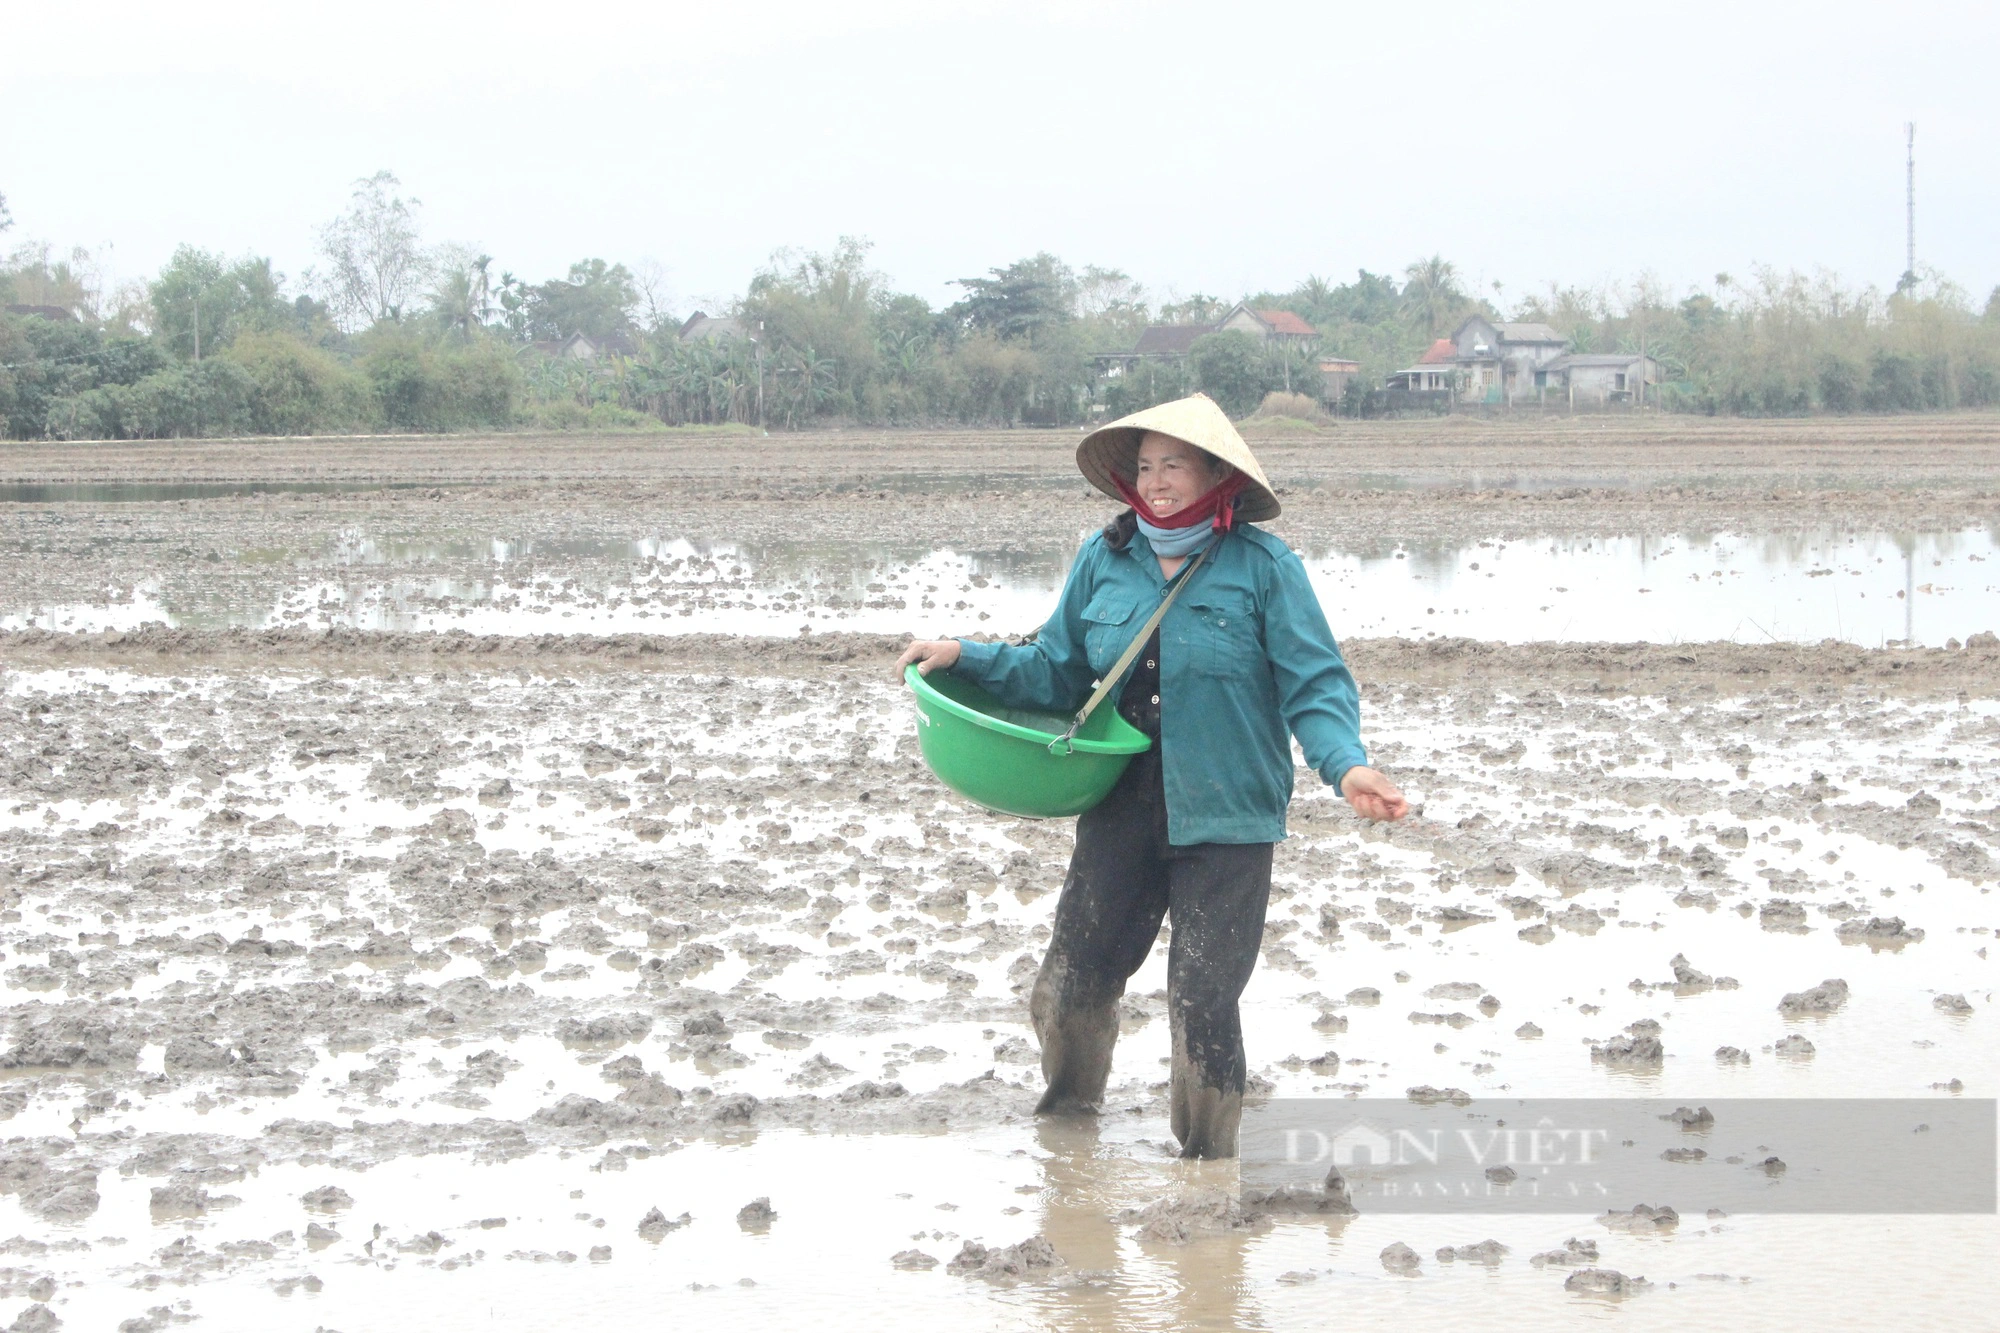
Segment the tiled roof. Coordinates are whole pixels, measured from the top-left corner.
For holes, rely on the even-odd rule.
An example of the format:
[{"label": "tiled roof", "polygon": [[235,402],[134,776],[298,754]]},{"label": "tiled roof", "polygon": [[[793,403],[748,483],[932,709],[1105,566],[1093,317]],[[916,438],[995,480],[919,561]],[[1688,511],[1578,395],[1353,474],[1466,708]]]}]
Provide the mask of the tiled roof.
[{"label": "tiled roof", "polygon": [[1187,355],[1193,342],[1202,336],[1215,331],[1216,326],[1209,324],[1191,324],[1187,325],[1150,325],[1140,334],[1134,349],[1139,355],[1178,356]]},{"label": "tiled roof", "polygon": [[1276,334],[1294,336],[1317,336],[1317,330],[1298,315],[1288,310],[1270,309],[1255,312]]},{"label": "tiled roof", "polygon": [[1550,370],[1558,370],[1579,367],[1625,367],[1647,358],[1638,353],[1571,353],[1552,359],[1544,368]]},{"label": "tiled roof", "polygon": [[1508,342],[1530,342],[1563,343],[1568,340],[1547,323],[1498,323],[1493,326],[1501,339]]}]

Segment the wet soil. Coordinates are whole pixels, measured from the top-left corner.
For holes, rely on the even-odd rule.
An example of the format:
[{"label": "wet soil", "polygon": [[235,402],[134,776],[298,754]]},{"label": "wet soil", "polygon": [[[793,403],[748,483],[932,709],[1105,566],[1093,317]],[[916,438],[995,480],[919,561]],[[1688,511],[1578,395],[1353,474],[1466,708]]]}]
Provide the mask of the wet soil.
[{"label": "wet soil", "polygon": [[[1069,825],[1002,819],[960,803],[923,769],[887,635],[497,635],[155,629],[0,635],[0,1232],[13,1229],[2,1314],[42,1305],[74,1326],[268,1327],[281,1317],[356,1328],[505,1292],[488,1321],[630,1314],[690,1285],[749,1326],[793,1324],[834,1294],[907,1283],[909,1308],[978,1328],[1029,1322],[1313,1325],[1330,1294],[1387,1320],[1428,1298],[1478,1324],[1500,1282],[1525,1327],[1588,1321],[1591,1299],[1676,1311],[1674,1291],[1712,1287],[1699,1316],[1780,1328],[1814,1297],[1806,1260],[1887,1243],[1884,1228],[1792,1233],[1771,1219],[1701,1225],[1700,1173],[1740,1167],[1693,1157],[1673,1233],[1614,1231],[1542,1268],[1591,1218],[1486,1219],[1295,1217],[1242,1227],[1209,1203],[1230,1179],[1175,1163],[1166,1129],[1164,965],[1157,953],[1128,990],[1107,1116],[1088,1136],[1033,1124],[1040,1079],[1024,1005],[1068,854]],[[1371,752],[1421,807],[1404,825],[1366,826],[1303,769],[1246,1020],[1255,1095],[1648,1096],[1991,1096],[1994,890],[2000,879],[2000,652],[1813,645],[1528,645],[1351,639]],[[663,506],[717,533],[793,524],[811,487],[763,441],[679,441],[590,443],[543,484],[528,441],[342,444],[313,466],[303,443],[70,452],[27,447],[5,459],[15,478],[395,473],[482,484],[439,492],[8,510],[66,532],[5,568],[66,587],[174,567],[214,533],[342,520],[337,509],[436,515],[484,505],[528,523]],[[1785,456],[1839,472],[1802,502],[1859,518],[1886,505],[1960,521],[1991,510],[1999,466],[1968,419],[1934,424],[1935,446],[1793,429],[1687,435],[1708,461],[1669,483],[1645,440],[1524,441],[1499,424],[1386,434],[1458,490],[1363,490],[1299,501],[1298,523],[1642,525],[1728,509],[1744,524],[1791,522],[1800,504],[1765,492]],[[1017,434],[1039,468],[996,476],[992,500],[847,498],[812,511],[826,541],[905,524],[929,541],[953,519],[1023,548],[1102,510],[1057,480],[1068,439]],[[1546,475],[1577,460],[1623,455],[1629,483],[1564,498],[1465,486],[1484,449]],[[938,491],[995,450],[993,436],[929,443],[900,469]],[[1902,1293],[1948,1324],[1975,1280],[1903,1293],[1887,1275],[1854,1279],[1880,1308]],[[830,454],[829,473],[879,476],[911,444],[884,438]],[[1260,445],[1277,474],[1362,438]],[[1985,1253],[1984,1218],[1936,1233],[1936,1253]],[[1474,1257],[1384,1272],[1388,1243]],[[1841,1003],[1784,1002],[1840,977]],[[1744,1158],[1814,1165],[1778,1142]]]}]

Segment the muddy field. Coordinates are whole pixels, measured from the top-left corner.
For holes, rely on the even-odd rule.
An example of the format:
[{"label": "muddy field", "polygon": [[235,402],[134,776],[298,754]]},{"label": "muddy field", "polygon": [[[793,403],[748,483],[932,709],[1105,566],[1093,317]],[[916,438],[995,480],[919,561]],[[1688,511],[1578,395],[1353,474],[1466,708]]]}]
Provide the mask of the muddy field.
[{"label": "muddy field", "polygon": [[[500,541],[531,540],[544,582],[594,587],[641,556],[594,540],[639,530],[778,551],[799,615],[815,610],[812,569],[864,547],[975,550],[1039,588],[1107,511],[1065,471],[1073,436],[1010,434],[746,439],[275,442],[0,449],[0,480],[21,487],[339,483],[321,493],[17,492],[0,510],[0,585],[18,599],[107,606],[149,580],[161,602],[216,611],[214,625],[0,633],[0,1116],[0,1319],[25,1329],[572,1327],[591,1319],[712,1318],[733,1327],[1210,1328],[1387,1327],[1426,1318],[1465,1328],[1636,1327],[1981,1327],[1994,1218],[1708,1212],[1725,1178],[1785,1155],[1794,1179],[1843,1169],[1715,1124],[1672,1195],[1553,1214],[1268,1216],[1235,1203],[1233,1165],[1177,1163],[1166,1128],[1163,948],[1129,990],[1109,1110],[1095,1131],[1034,1123],[1040,1068],[1024,1005],[1068,852],[1069,825],[1004,819],[964,806],[922,769],[887,633],[703,634],[699,599],[673,634],[378,632],[228,621],[315,588],[323,543],[421,550],[445,605]],[[1523,644],[1346,636],[1372,753],[1422,807],[1402,826],[1365,827],[1304,769],[1245,1020],[1257,1096],[1338,1098],[1463,1089],[1474,1108],[1516,1097],[1919,1097],[1947,1108],[1994,1095],[1992,930],[2000,926],[2000,657],[1974,646],[1877,650],[1846,644]],[[1255,442],[1286,497],[1286,538],[1405,543],[1821,528],[1963,530],[2000,521],[2000,421],[1963,418],[1855,423],[1424,423]],[[961,631],[1028,630],[1028,593]],[[956,607],[932,603],[909,629],[947,629]],[[1636,1225],[1635,1203],[1677,1211]]]}]

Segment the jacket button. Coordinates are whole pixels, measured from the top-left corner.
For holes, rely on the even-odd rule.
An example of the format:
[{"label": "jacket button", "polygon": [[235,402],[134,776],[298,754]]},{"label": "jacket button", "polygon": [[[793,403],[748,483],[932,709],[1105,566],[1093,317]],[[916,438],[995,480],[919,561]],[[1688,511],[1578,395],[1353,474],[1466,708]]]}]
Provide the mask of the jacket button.
[{"label": "jacket button", "polygon": [[1156,662],[1149,659],[1145,664],[1148,669],[1156,669]]},{"label": "jacket button", "polygon": [[1225,619],[1220,619],[1218,622],[1218,628],[1226,628],[1228,621]]},{"label": "jacket button", "polygon": [[1151,697],[1151,701],[1154,705],[1158,705],[1160,702],[1160,696],[1156,695]]}]

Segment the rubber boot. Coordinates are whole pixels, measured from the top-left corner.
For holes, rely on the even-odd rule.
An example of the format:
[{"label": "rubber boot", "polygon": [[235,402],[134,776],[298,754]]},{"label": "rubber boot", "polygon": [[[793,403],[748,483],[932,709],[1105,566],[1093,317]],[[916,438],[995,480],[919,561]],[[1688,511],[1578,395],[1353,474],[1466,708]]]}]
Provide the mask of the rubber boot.
[{"label": "rubber boot", "polygon": [[1238,1133],[1242,1114],[1243,1092],[1209,1086],[1180,1051],[1178,1040],[1171,1068],[1170,1109],[1170,1129],[1181,1145],[1181,1159],[1231,1159],[1238,1155]]},{"label": "rubber boot", "polygon": [[1118,1033],[1117,997],[1098,1003],[1078,1003],[1073,996],[1065,1000],[1062,992],[1075,989],[1064,975],[1065,969],[1053,949],[1045,958],[1030,996],[1030,1014],[1040,1045],[1046,1089],[1036,1108],[1036,1115],[1095,1115],[1103,1098]]}]

